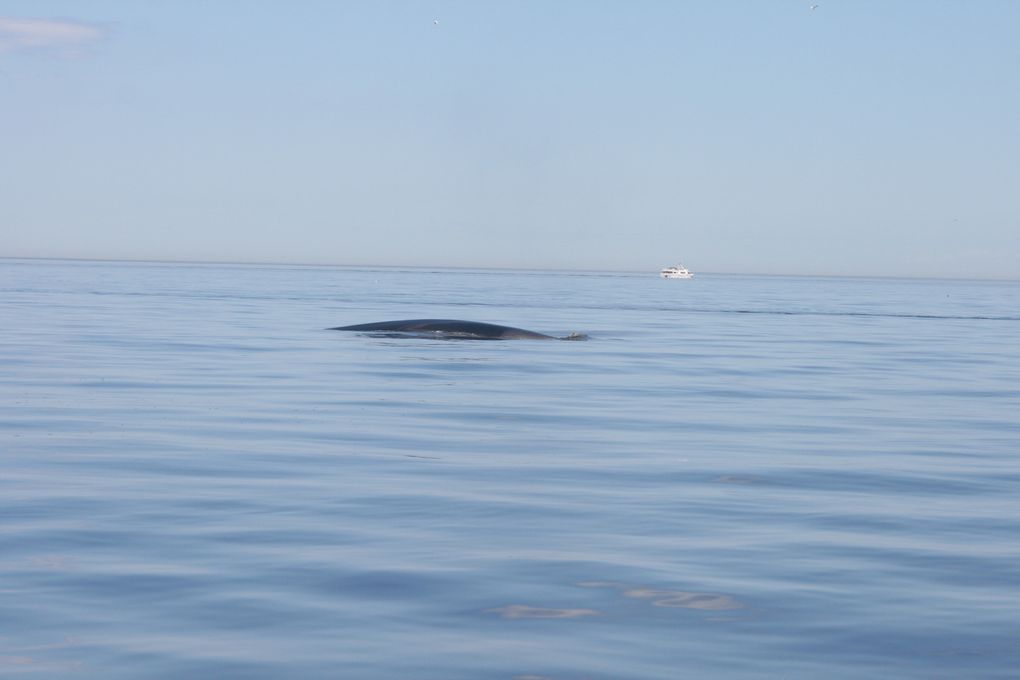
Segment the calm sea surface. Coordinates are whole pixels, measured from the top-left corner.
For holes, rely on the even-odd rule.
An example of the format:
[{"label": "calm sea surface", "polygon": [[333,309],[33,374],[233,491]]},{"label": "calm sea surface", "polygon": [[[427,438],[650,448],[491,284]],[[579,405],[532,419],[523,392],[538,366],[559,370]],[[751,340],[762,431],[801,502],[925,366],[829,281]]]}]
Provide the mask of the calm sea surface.
[{"label": "calm sea surface", "polygon": [[[156,264],[0,260],[0,675],[105,678],[281,678],[577,680],[707,678],[1017,678],[1020,670],[1020,282],[711,276],[676,282],[645,275],[420,269]],[[588,332],[588,342],[397,339],[323,330],[335,325],[424,317],[480,320],[557,334]]]}]

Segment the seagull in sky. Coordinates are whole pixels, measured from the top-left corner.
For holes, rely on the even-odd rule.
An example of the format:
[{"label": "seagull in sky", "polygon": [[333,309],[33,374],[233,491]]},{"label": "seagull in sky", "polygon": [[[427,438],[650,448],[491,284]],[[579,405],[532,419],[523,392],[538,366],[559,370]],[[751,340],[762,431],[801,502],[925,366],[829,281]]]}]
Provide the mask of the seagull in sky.
[{"label": "seagull in sky", "polygon": [[813,4],[810,6],[810,10],[814,11],[815,10],[820,6],[817,4]]},{"label": "seagull in sky", "polygon": [[439,21],[438,19],[434,19],[433,22],[434,25],[438,26],[440,22]]}]

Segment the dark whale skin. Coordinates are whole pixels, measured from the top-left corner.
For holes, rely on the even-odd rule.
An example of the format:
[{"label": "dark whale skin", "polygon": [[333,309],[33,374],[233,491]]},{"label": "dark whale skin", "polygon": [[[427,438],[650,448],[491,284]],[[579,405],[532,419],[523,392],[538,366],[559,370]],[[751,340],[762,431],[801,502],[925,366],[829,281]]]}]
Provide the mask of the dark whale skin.
[{"label": "dark whale skin", "polygon": [[[560,339],[553,336],[513,327],[473,321],[437,319],[414,319],[377,322],[336,327],[327,330],[353,331],[385,334],[389,333],[396,334],[432,335],[436,337],[470,339],[498,340],[513,339]],[[581,339],[581,336],[573,334],[564,339]]]}]

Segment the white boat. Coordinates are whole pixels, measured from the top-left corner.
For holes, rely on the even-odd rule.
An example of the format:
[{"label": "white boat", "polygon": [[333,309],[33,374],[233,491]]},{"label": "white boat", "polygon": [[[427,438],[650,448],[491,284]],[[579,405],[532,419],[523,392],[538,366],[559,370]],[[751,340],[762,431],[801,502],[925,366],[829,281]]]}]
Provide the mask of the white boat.
[{"label": "white boat", "polygon": [[661,277],[668,279],[690,279],[694,277],[694,274],[681,264],[664,268],[661,271]]}]

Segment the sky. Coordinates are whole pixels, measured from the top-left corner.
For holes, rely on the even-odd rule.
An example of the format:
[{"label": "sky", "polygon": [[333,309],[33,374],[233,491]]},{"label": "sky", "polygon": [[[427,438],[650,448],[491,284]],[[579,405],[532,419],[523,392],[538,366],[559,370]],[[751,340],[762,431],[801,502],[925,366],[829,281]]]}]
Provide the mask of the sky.
[{"label": "sky", "polygon": [[1020,278],[1020,3],[1013,0],[661,0],[272,1],[0,0],[0,256],[118,259],[653,271],[682,260],[694,272]]}]

